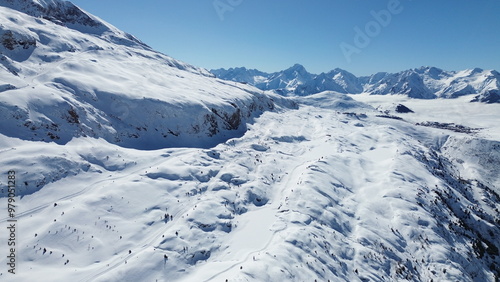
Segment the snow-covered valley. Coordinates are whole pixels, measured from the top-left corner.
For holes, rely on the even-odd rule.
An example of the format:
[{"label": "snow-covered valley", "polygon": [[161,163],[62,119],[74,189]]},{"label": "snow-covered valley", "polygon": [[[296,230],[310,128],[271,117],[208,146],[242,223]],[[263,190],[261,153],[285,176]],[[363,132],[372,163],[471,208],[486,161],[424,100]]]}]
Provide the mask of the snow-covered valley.
[{"label": "snow-covered valley", "polygon": [[[418,100],[401,95],[348,94],[330,91],[301,97],[285,97],[244,84],[217,79],[211,73],[156,52],[138,40],[66,2],[51,0],[0,1],[2,40],[0,74],[0,164],[1,168],[0,215],[0,280],[11,281],[459,281],[498,281],[500,274],[500,177],[500,132],[498,103],[470,103],[475,94],[449,99]],[[15,217],[15,275],[11,271],[7,230]],[[15,171],[16,197],[8,195],[8,171]],[[15,199],[15,212],[7,210],[9,198]]]}]

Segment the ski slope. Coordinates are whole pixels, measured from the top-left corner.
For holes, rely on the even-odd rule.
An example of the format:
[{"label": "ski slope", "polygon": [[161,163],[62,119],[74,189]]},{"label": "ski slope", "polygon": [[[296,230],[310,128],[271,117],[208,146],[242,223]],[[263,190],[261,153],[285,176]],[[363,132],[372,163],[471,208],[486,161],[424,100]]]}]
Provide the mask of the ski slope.
[{"label": "ski slope", "polygon": [[[0,206],[3,212],[9,198],[15,199],[16,274],[9,273],[6,237],[0,236],[0,280],[11,281],[451,281],[495,281],[499,280],[500,182],[497,171],[500,164],[500,136],[498,104],[469,103],[474,97],[461,90],[458,99],[415,100],[401,95],[376,96],[365,94],[349,95],[328,91],[302,97],[284,97],[245,84],[218,79],[206,70],[179,61],[155,51],[137,39],[69,3],[57,0],[0,1],[0,165]],[[298,64],[273,82],[281,85],[290,79],[292,89],[312,77]],[[338,69],[335,81],[343,92],[360,87],[350,86],[357,79]],[[7,172],[16,172],[16,197],[9,197]],[[489,80],[488,89],[495,90],[496,80],[479,70],[459,76],[475,74]],[[9,213],[0,213],[0,225],[4,231],[11,225]],[[409,107],[414,113],[397,113],[398,103]],[[476,86],[485,82],[471,78]]]},{"label": "ski slope", "polygon": [[[484,190],[481,185],[499,188],[479,174],[460,185],[451,157],[437,150],[453,140],[474,139],[470,135],[420,126],[404,121],[378,117],[379,112],[342,94],[328,92],[297,100],[299,108],[264,113],[248,126],[248,131],[241,137],[231,139],[210,149],[188,148],[173,148],[147,151],[120,147],[101,139],[77,138],[65,145],[17,140],[1,136],[2,147],[14,149],[1,152],[3,160],[28,158],[33,151],[43,148],[43,155],[59,154],[72,165],[89,166],[86,170],[64,176],[35,193],[19,198],[19,271],[11,281],[24,281],[40,276],[42,281],[138,281],[268,281],[405,280],[428,280],[495,281],[485,258],[480,259],[470,238],[459,236],[460,232],[470,232],[455,224],[459,220],[467,221],[455,209],[471,210],[473,218],[469,225],[485,234],[483,239],[494,245],[498,232],[498,204],[492,191]],[[458,198],[451,204],[439,196],[442,192]],[[489,264],[497,259],[491,256]]]}]

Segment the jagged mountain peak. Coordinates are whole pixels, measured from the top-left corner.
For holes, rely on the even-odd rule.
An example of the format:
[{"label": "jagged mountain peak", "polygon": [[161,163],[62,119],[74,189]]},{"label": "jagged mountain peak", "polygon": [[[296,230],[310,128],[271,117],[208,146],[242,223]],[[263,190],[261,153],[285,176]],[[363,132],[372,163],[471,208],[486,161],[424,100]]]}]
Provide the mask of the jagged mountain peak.
[{"label": "jagged mountain peak", "polygon": [[[500,74],[494,70],[485,70],[477,68],[460,71],[448,71],[432,66],[423,66],[394,73],[380,72],[370,76],[358,77],[348,71],[338,68],[318,75],[309,73],[302,65],[296,64],[291,67],[282,71],[271,74],[260,73],[258,83],[254,83],[253,74],[248,71],[242,70],[246,75],[240,75],[237,81],[247,82],[254,85],[263,90],[273,90],[284,95],[309,95],[325,91],[336,91],[342,93],[358,94],[363,92],[380,95],[395,94],[406,95],[413,98],[430,99],[438,97],[449,98],[455,98],[461,96],[474,94],[479,95],[472,100],[489,102],[496,101],[496,98],[479,98],[485,96],[491,97],[491,93],[495,93],[500,87]],[[227,75],[227,71],[217,70],[218,77],[235,81],[234,76]]]},{"label": "jagged mountain peak", "polygon": [[249,70],[245,67],[234,67],[236,68],[231,68],[228,70],[233,71],[245,71]]},{"label": "jagged mountain peak", "polygon": [[351,76],[349,77],[355,76],[355,75],[343,69],[337,68],[334,69],[327,72],[326,73],[326,74],[330,75],[334,75]]},{"label": "jagged mountain peak", "polygon": [[471,75],[476,74],[478,74],[484,72],[484,70],[480,68],[474,68],[472,69],[471,69],[470,73]]},{"label": "jagged mountain peak", "polygon": [[418,68],[415,68],[415,70],[419,70],[427,72],[443,72],[443,69],[433,66],[422,66]]},{"label": "jagged mountain peak", "polygon": [[298,63],[295,64],[289,68],[284,71],[292,71],[307,72],[306,68],[302,65]]},{"label": "jagged mountain peak", "polygon": [[293,76],[299,78],[309,78],[313,75],[312,74],[308,72],[304,66],[300,64],[294,64],[293,66],[281,72],[276,73],[275,76],[282,76],[284,75],[288,77]]},{"label": "jagged mountain peak", "polygon": [[267,73],[256,70],[248,70],[243,68],[233,69],[234,68],[211,70],[217,77],[228,80],[249,83],[263,90],[273,90],[283,95],[307,95],[324,91],[335,91],[343,93],[361,93],[362,87],[356,76],[349,72],[339,68],[337,68],[328,72],[324,72],[318,75],[308,72],[304,66],[298,63],[284,70],[272,73]]},{"label": "jagged mountain peak", "polygon": [[372,77],[364,86],[364,92],[366,92],[377,95],[396,94],[402,94],[414,98],[430,99],[436,97],[428,88],[425,84],[422,78],[415,69],[411,69],[395,74],[391,74],[383,73],[377,74],[377,78]]},{"label": "jagged mountain peak", "polygon": [[427,75],[429,76],[437,79],[438,78],[445,72],[444,70],[436,67],[427,66],[423,66],[414,70],[418,73],[420,74]]}]

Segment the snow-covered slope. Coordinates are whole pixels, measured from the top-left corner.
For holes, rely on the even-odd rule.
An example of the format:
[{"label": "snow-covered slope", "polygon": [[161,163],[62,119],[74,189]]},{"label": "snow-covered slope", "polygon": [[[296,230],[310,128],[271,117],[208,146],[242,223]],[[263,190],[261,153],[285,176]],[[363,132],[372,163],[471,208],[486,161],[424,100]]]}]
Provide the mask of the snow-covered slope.
[{"label": "snow-covered slope", "polygon": [[[103,39],[120,44],[135,45],[141,45],[149,49],[146,45],[131,35],[123,32],[94,16],[83,11],[69,1],[51,0],[1,0],[1,6],[9,8],[39,19],[37,22],[41,25],[44,21],[49,21],[58,25],[64,26],[74,30],[89,34],[99,35]],[[12,15],[9,20],[15,22],[16,16]],[[12,31],[11,26],[7,25],[8,28]],[[17,35],[22,37],[23,33]],[[42,39],[38,40],[43,44]],[[5,48],[5,40],[3,44]],[[21,21],[19,24],[22,25]]]},{"label": "snow-covered slope", "polygon": [[[405,120],[427,120],[429,116],[410,101],[405,103],[416,112],[411,116],[403,116],[404,120],[389,118],[369,106],[342,94],[327,92],[299,99],[300,109],[265,113],[258,117],[243,136],[229,140],[209,149],[173,148],[148,151],[124,148],[99,139],[78,136],[63,146],[52,143],[26,141],[1,135],[2,165],[18,172],[19,191],[32,184],[31,174],[57,177],[34,194],[19,198],[18,222],[24,227],[17,234],[19,267],[17,276],[2,271],[1,275],[12,281],[25,281],[39,276],[41,281],[157,281],[387,281],[497,281],[499,264],[500,205],[498,179],[495,172],[499,164],[499,141],[446,129],[423,126]],[[440,103],[443,115],[454,113],[445,100],[433,100]],[[498,120],[498,111],[488,105],[478,104],[486,112]],[[491,124],[487,129],[499,133],[498,124]],[[470,115],[468,121],[481,121],[480,116]]]},{"label": "snow-covered slope", "polygon": [[[443,98],[454,98],[466,95],[476,95],[470,100],[491,103],[500,102],[500,74],[494,70],[488,70],[474,69],[455,72],[442,70],[434,67],[423,67],[392,74],[383,72],[365,77],[357,77],[346,71],[338,68],[327,73],[322,73],[318,75],[308,73],[303,66],[296,65],[290,69],[272,74],[268,74],[254,70],[248,70],[244,68],[210,70],[218,77],[228,80],[248,83],[264,90],[273,90],[283,95],[308,95],[326,91],[334,91],[348,94],[368,93],[376,95],[399,94],[414,98],[431,99],[438,97]],[[300,72],[289,71],[300,68]]]},{"label": "snow-covered slope", "polygon": [[[0,236],[0,265],[0,281],[425,281],[497,281],[500,276],[500,182],[496,172],[500,164],[500,114],[497,104],[468,103],[469,98],[420,100],[404,96],[346,95],[335,91],[294,98],[284,98],[247,85],[214,78],[209,72],[162,55],[130,36],[78,9],[76,19],[87,18],[106,27],[104,32],[88,32],[85,23],[50,16],[73,5],[62,1],[0,1],[2,40],[0,116],[0,206],[7,208],[7,170],[15,172],[16,191],[14,217],[16,221],[14,275],[10,271],[6,236]],[[1,207],[0,226],[5,230],[12,222],[8,212]],[[341,81],[356,79],[338,70],[333,76],[343,88]],[[26,11],[46,11],[47,5],[53,7],[48,17]],[[396,111],[402,103],[414,112],[403,114]],[[299,65],[289,75],[303,73]]]},{"label": "snow-covered slope", "polygon": [[86,13],[68,2],[52,1],[0,1],[0,35],[3,39],[0,46],[1,59],[0,98],[1,134],[28,140],[53,141],[63,145],[78,136],[99,137],[122,146],[149,149],[177,146],[205,146],[218,143],[221,139],[240,134],[244,131],[246,122],[263,111],[273,109],[280,98],[246,85],[231,85],[224,81],[216,79],[208,71],[180,62],[153,50],[133,37]]}]

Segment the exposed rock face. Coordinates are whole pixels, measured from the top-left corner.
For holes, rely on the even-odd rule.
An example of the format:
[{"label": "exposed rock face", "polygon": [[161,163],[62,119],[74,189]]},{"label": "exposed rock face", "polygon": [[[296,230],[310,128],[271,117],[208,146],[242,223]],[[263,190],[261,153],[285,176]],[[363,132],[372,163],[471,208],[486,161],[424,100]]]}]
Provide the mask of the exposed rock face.
[{"label": "exposed rock face", "polygon": [[5,48],[9,50],[13,50],[17,48],[28,49],[32,47],[36,47],[36,40],[33,38],[24,38],[20,35],[13,32],[9,30],[10,31],[4,31],[2,35],[1,36],[1,43]]},{"label": "exposed rock face", "polygon": [[70,2],[55,0],[10,0],[0,2],[0,93],[4,94],[0,99],[0,132],[7,136],[33,141],[53,142],[59,144],[66,144],[74,138],[81,137],[101,138],[111,143],[130,148],[155,149],[167,147],[190,146],[210,146],[228,138],[239,136],[245,132],[247,122],[265,111],[272,110],[285,99],[273,94],[269,95],[249,85],[235,85],[216,79],[206,70],[181,62],[151,49],[132,36],[81,10]]},{"label": "exposed rock face", "polygon": [[413,113],[413,111],[404,105],[400,104],[399,103],[396,107],[396,112],[399,113]]},{"label": "exposed rock face", "polygon": [[34,17],[47,19],[57,24],[64,25],[77,24],[95,28],[104,26],[102,23],[81,10],[69,1],[49,0],[5,0],[2,6],[8,7],[22,12]]}]

